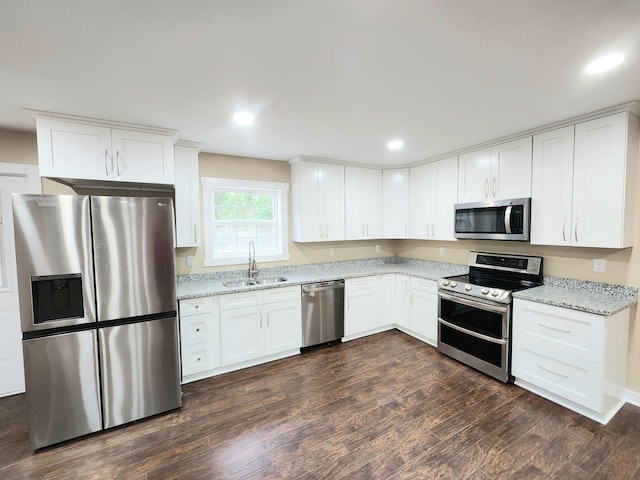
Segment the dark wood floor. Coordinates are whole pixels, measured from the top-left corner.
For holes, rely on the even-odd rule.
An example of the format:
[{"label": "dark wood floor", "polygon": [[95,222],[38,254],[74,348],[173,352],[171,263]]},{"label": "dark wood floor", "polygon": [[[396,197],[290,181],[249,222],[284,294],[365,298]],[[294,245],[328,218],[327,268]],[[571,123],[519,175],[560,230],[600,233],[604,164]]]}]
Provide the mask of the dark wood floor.
[{"label": "dark wood floor", "polygon": [[439,354],[436,350],[400,332],[392,331],[340,345],[314,350],[299,356],[185,385],[183,408],[171,413],[32,453],[27,446],[24,394],[0,399],[0,478],[105,479],[326,479],[515,479],[640,479],[640,408],[626,405],[606,427],[511,385],[504,385]]}]

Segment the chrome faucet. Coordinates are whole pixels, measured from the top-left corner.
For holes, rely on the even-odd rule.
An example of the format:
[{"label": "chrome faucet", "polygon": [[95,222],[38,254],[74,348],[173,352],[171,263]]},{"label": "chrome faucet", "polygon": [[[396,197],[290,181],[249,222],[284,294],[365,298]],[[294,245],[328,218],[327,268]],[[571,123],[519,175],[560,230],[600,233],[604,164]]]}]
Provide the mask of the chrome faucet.
[{"label": "chrome faucet", "polygon": [[255,257],[256,256],[255,249],[255,245],[253,241],[249,241],[249,258],[248,275],[249,279],[253,279],[258,273],[258,269]]}]

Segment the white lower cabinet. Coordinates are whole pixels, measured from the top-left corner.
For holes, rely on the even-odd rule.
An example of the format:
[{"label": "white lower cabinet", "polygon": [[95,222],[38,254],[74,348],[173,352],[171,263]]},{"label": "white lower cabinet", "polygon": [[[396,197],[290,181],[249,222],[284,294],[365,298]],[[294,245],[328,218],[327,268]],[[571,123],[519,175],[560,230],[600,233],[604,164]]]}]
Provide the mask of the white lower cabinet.
[{"label": "white lower cabinet", "polygon": [[410,330],[419,338],[434,346],[437,346],[437,314],[438,308],[437,285],[435,281],[412,277],[411,282],[410,307]]},{"label": "white lower cabinet", "polygon": [[218,297],[204,297],[202,298],[180,300],[179,304],[180,312],[180,328],[182,371],[182,382],[188,382],[209,376],[203,373],[213,370],[220,366],[219,338],[220,322],[218,304]]},{"label": "white lower cabinet", "polygon": [[221,363],[223,367],[259,359],[272,360],[274,355],[287,356],[281,354],[290,352],[298,353],[301,345],[301,295],[299,286],[269,290],[245,292],[220,296],[220,319]]},{"label": "white lower cabinet", "polygon": [[411,296],[411,277],[406,275],[396,274],[395,303],[395,321],[396,325],[404,329],[410,328],[411,303],[410,304]]},{"label": "white lower cabinet", "polygon": [[626,346],[628,340],[629,308],[610,316],[602,316],[519,299],[515,299],[513,315],[513,338],[512,371],[516,384],[542,396],[602,423],[607,423],[624,403],[624,392],[626,380],[627,349],[619,346]]},{"label": "white lower cabinet", "polygon": [[299,353],[301,344],[301,295],[299,286],[293,286],[184,300],[180,300],[181,355],[182,363],[182,382],[186,383]]},{"label": "white lower cabinet", "polygon": [[352,279],[345,280],[345,301],[344,336],[349,337],[371,331],[376,329],[378,325],[377,319],[379,312],[377,298],[378,300],[378,278],[375,276]]}]

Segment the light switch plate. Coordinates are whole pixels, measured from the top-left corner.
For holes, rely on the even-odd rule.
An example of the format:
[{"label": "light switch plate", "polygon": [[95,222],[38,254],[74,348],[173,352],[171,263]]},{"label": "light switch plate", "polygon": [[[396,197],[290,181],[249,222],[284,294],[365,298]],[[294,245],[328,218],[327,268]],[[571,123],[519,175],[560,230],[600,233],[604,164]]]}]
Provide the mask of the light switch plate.
[{"label": "light switch plate", "polygon": [[330,257],[334,256],[335,250],[334,252],[334,248],[330,247],[332,248],[329,248],[329,256],[332,256]]},{"label": "light switch plate", "polygon": [[376,245],[375,248],[375,252],[378,253],[380,252],[380,245]]},{"label": "light switch plate", "polygon": [[195,256],[191,255],[188,255],[186,258],[186,263],[188,267],[192,267],[195,266]]},{"label": "light switch plate", "polygon": [[593,272],[596,272],[601,273],[605,272],[606,263],[606,259],[593,259],[593,264],[592,268]]},{"label": "light switch plate", "polygon": [[440,256],[444,256],[445,254],[445,249],[444,247],[440,247],[439,250],[439,254]]}]

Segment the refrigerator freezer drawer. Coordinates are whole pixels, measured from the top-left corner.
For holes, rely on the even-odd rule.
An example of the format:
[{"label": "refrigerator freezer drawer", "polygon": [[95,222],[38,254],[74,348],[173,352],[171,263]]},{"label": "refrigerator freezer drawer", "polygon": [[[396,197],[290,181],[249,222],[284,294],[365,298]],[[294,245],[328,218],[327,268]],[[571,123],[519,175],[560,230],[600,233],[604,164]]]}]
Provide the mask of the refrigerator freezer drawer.
[{"label": "refrigerator freezer drawer", "polygon": [[32,447],[37,449],[83,435],[101,430],[102,426],[98,372],[98,363],[96,329],[37,338],[23,341],[29,422],[29,436]]},{"label": "refrigerator freezer drawer", "polygon": [[101,354],[103,403],[104,409],[104,427],[109,428],[169,410],[181,407],[181,400],[177,319],[172,317],[98,329]]}]

